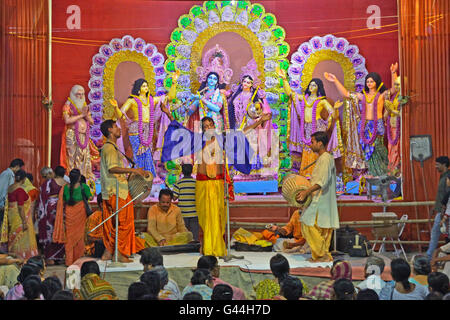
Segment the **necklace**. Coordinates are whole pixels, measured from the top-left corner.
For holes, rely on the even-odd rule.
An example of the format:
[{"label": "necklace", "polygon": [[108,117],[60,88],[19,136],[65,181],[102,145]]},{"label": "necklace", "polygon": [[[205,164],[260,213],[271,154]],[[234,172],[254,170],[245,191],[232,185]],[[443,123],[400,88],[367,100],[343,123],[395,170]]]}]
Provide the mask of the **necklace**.
[{"label": "necklace", "polygon": [[139,137],[140,141],[143,146],[148,147],[151,145],[153,138],[153,130],[154,118],[153,105],[153,99],[150,99],[150,94],[147,98],[147,102],[146,106],[149,105],[150,120],[149,127],[149,134],[146,141],[144,138],[143,133],[142,108],[142,104],[143,105],[142,101],[140,97],[134,96],[132,95],[138,105],[138,129]]},{"label": "necklace", "polygon": [[[84,143],[81,143],[79,131],[79,125],[78,121],[76,121],[74,126],[75,136],[77,143],[77,144],[81,149],[85,149],[87,146],[90,134],[90,125],[89,121],[86,121],[87,125],[85,139]],[[78,115],[81,114],[81,113],[71,99],[69,98],[71,110],[74,115]],[[86,106],[86,103],[84,103],[84,106]]]},{"label": "necklace", "polygon": [[310,109],[312,105],[312,123],[311,121],[312,127],[311,134],[315,133],[317,129],[316,112],[317,114],[317,106],[320,100],[324,99],[326,97],[319,97],[316,99],[310,104],[307,103],[307,97],[303,95],[303,99],[300,103],[300,138],[303,143],[309,146],[311,145],[311,136],[308,138],[305,137],[305,131],[304,133],[305,123],[305,105],[307,105]]},{"label": "necklace", "polygon": [[370,144],[370,145],[374,143],[377,136],[378,129],[377,126],[377,121],[375,120],[374,129],[374,131],[369,139],[368,140],[365,136],[366,118],[366,105],[371,103],[374,102],[374,105],[372,109],[373,113],[373,119],[376,119],[377,119],[377,104],[379,96],[379,91],[384,83],[381,83],[372,99],[368,100],[365,90],[363,90],[364,95],[364,99],[362,111],[362,117],[361,121],[362,121],[360,128],[360,137],[365,144]]}]

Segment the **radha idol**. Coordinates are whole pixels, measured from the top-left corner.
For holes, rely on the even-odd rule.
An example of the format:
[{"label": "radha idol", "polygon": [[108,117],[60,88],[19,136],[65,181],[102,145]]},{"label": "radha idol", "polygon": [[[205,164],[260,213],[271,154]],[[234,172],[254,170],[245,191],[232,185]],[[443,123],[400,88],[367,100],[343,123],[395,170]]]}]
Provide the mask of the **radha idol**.
[{"label": "radha idol", "polygon": [[[271,148],[272,140],[272,129],[271,110],[266,98],[266,92],[260,88],[261,82],[259,78],[260,72],[258,71],[256,62],[253,58],[241,70],[240,79],[240,83],[232,86],[231,90],[227,92],[228,100],[228,124],[230,129],[242,130],[246,127],[255,123],[265,114],[270,115],[269,120],[263,122],[252,131],[246,134],[252,145],[253,149],[257,151],[252,162],[252,175],[257,173],[263,175],[275,175],[278,169],[278,158]],[[270,156],[274,153],[274,157]]]}]

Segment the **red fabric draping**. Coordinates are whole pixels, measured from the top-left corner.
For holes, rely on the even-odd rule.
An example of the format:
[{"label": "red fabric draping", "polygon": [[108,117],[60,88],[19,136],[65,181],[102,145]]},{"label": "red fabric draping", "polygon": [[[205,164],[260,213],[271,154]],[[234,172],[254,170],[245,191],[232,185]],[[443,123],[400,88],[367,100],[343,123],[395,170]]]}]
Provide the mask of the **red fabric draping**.
[{"label": "red fabric draping", "polygon": [[44,93],[48,93],[48,65],[47,61],[48,9],[46,0],[5,0],[0,2],[0,110],[0,167],[2,171],[9,166],[11,160],[15,158],[22,158],[25,163],[25,170],[32,173],[35,178],[36,185],[38,185],[40,176],[39,171],[47,162],[47,112],[41,102],[42,96],[41,89]]}]

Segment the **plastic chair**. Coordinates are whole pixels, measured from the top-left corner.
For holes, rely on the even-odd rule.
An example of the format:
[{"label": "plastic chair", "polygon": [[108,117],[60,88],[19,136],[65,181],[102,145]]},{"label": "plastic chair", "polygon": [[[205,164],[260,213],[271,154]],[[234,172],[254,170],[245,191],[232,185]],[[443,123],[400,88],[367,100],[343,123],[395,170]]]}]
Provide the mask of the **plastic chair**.
[{"label": "plastic chair", "polygon": [[[399,257],[400,255],[400,251],[403,253],[405,260],[407,260],[407,257],[403,247],[401,243],[400,242],[400,238],[403,232],[406,225],[406,220],[408,220],[408,216],[409,215],[405,214],[400,218],[400,222],[397,225],[398,230],[398,234],[395,239],[392,237],[387,238],[391,240],[391,241],[397,241],[399,245],[401,249],[402,250],[398,250],[395,243],[393,243],[393,245],[395,252],[394,251],[395,256]],[[385,241],[387,237],[383,237],[382,241],[383,241],[378,252],[379,253],[383,251],[384,251],[384,245],[385,247],[384,241]]]}]

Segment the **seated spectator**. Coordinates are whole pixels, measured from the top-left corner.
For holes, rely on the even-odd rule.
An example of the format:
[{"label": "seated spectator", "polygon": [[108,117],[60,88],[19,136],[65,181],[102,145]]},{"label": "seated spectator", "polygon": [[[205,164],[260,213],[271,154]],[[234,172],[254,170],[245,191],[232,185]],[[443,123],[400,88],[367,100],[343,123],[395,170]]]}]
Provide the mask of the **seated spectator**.
[{"label": "seated spectator", "polygon": [[[147,248],[141,251],[140,254],[141,255],[140,262],[143,266],[145,272],[159,266],[163,267],[163,257],[157,247]],[[173,280],[169,278],[167,283],[163,289],[172,292],[172,294],[170,297],[171,300],[180,300],[182,296],[181,297],[181,292],[177,283]]]},{"label": "seated spectator", "polygon": [[376,291],[372,289],[362,289],[357,293],[356,300],[379,300],[379,297]]},{"label": "seated spectator", "polygon": [[6,253],[0,253],[0,286],[4,286],[8,288],[8,290],[12,288],[17,281],[17,277],[20,272],[20,267],[23,263],[23,259],[19,258],[14,258]]},{"label": "seated spectator", "polygon": [[23,285],[24,280],[29,276],[34,275],[39,275],[39,270],[40,269],[35,266],[26,264],[22,267],[18,276],[17,277],[17,282],[8,292],[5,297],[5,300],[18,300],[22,298],[23,298],[24,294]]},{"label": "seated spectator", "polygon": [[442,293],[435,291],[434,292],[430,292],[426,297],[425,300],[443,300],[443,296]]},{"label": "seated spectator", "polygon": [[[281,282],[280,287],[280,291],[279,296],[274,297],[274,299],[281,300],[298,300],[302,297],[303,287],[302,282],[297,277],[289,276],[288,276]],[[279,299],[276,298],[279,297]]]},{"label": "seated spectator", "polygon": [[38,268],[39,270],[39,274],[41,278],[41,282],[42,281],[46,278],[44,277],[46,270],[46,265],[45,260],[43,256],[38,255],[32,257],[27,260],[26,264],[32,265]]},{"label": "seated spectator", "polygon": [[22,300],[44,300],[44,298],[42,294],[42,284],[40,276],[36,275],[31,275],[27,277],[23,283],[23,287],[24,293],[23,298],[19,299]]},{"label": "seated spectator", "polygon": [[197,292],[193,291],[191,292],[189,292],[184,295],[182,300],[203,300],[203,298],[201,294]]},{"label": "seated spectator", "polygon": [[157,272],[160,278],[160,282],[161,286],[158,296],[159,300],[177,300],[177,299],[176,295],[169,289],[164,288],[167,286],[168,282],[168,273],[166,269],[162,266],[153,267],[151,271],[153,271]]},{"label": "seated spectator", "polygon": [[443,296],[450,292],[449,289],[449,278],[444,273],[438,272],[433,272],[428,275],[428,280],[429,288],[430,292],[438,292],[442,294]]},{"label": "seated spectator", "polygon": [[231,286],[226,284],[218,284],[214,286],[213,291],[211,296],[211,300],[233,300],[233,290]]},{"label": "seated spectator", "polygon": [[331,279],[327,281],[322,282],[317,285],[309,292],[308,297],[318,300],[331,300],[334,291],[333,286],[334,282],[339,279],[343,279],[352,280],[352,269],[351,265],[348,261],[336,260],[333,263],[330,273],[331,273]]},{"label": "seated spectator", "polygon": [[53,295],[57,292],[63,289],[62,283],[61,282],[58,277],[54,276],[49,276],[51,277],[47,277],[43,282],[42,280],[42,293],[45,300],[51,300]]},{"label": "seated spectator", "polygon": [[394,281],[387,283],[385,287],[381,290],[380,295],[380,300],[424,300],[429,293],[427,287],[422,285],[409,282],[409,278],[411,273],[411,269],[409,263],[403,259],[398,258],[391,261],[391,274]]},{"label": "seated spectator", "polygon": [[69,290],[59,290],[52,296],[51,300],[75,300],[73,292]]},{"label": "seated spectator", "polygon": [[[289,262],[284,256],[280,254],[275,254],[270,260],[270,268],[273,275],[276,279],[267,279],[263,280],[257,284],[255,288],[256,296],[256,300],[269,300],[280,294],[280,283],[289,275],[290,269]],[[303,290],[307,293],[307,288],[305,283],[302,280]]]},{"label": "seated spectator", "polygon": [[339,279],[338,279],[333,283],[333,287],[332,300],[355,300],[356,294],[355,289],[353,284],[350,280],[343,278]]},{"label": "seated spectator", "polygon": [[191,279],[191,283],[183,289],[182,296],[188,293],[193,291],[197,292],[202,295],[203,300],[211,300],[211,297],[214,285],[210,273],[207,269],[196,269]]},{"label": "seated spectator", "polygon": [[217,259],[215,256],[207,255],[199,258],[197,265],[197,269],[205,269],[209,270],[213,279],[214,287],[220,284],[224,284],[228,285],[232,288],[233,294],[233,300],[246,300],[245,294],[243,290],[237,287],[235,287],[228,283],[220,279],[220,267]]},{"label": "seated spectator", "polygon": [[417,255],[412,258],[411,262],[412,270],[412,277],[409,278],[409,281],[412,283],[428,286],[428,283],[427,278],[429,273],[430,275],[431,271],[431,266],[430,262],[426,256],[422,255]]},{"label": "seated spectator", "polygon": [[96,227],[102,222],[102,213],[103,209],[102,202],[102,195],[100,192],[97,197],[98,210],[94,212],[87,218],[85,232],[85,254],[92,257],[97,258],[101,258],[104,252],[105,248],[103,241],[103,225],[99,227],[89,234],[89,232]]},{"label": "seated spectator", "polygon": [[128,300],[138,300],[144,296],[150,294],[150,290],[147,284],[141,281],[137,282],[135,282],[130,285],[128,289]]},{"label": "seated spectator", "polygon": [[[292,213],[290,220],[286,226],[280,227],[276,225],[272,225],[267,229],[272,232],[276,235],[280,235],[282,237],[279,237],[274,245],[275,251],[282,251],[288,253],[298,253],[303,254],[311,252],[309,246],[304,238],[302,234],[301,228],[300,215],[300,210],[297,210]],[[265,240],[268,235],[264,234]],[[270,234],[268,238],[272,238]]]},{"label": "seated spectator", "polygon": [[147,232],[144,232],[143,235],[146,241],[146,247],[162,246],[169,245],[177,245],[186,244],[193,241],[193,234],[186,229],[180,208],[172,203],[173,195],[172,191],[169,189],[161,189],[159,196],[159,202],[151,207],[148,211],[147,220],[148,218]]},{"label": "seated spectator", "polygon": [[87,261],[82,264],[81,268],[80,273],[81,280],[80,289],[74,289],[74,294],[75,300],[118,300],[116,293],[110,283],[104,280],[100,276],[100,270],[97,262],[93,261]]},{"label": "seated spectator", "polygon": [[387,283],[383,280],[382,281],[381,275],[383,272],[385,267],[385,263],[383,259],[379,257],[375,256],[371,256],[367,258],[366,263],[364,268],[365,280],[358,284],[357,286],[360,290],[365,289],[370,289],[374,290],[378,295],[382,289]]},{"label": "seated spectator", "polygon": [[142,282],[146,284],[150,292],[148,293],[154,296],[158,297],[159,293],[161,290],[161,282],[160,277],[157,271],[155,270],[149,270],[151,271],[147,271],[141,275],[140,280]]}]

